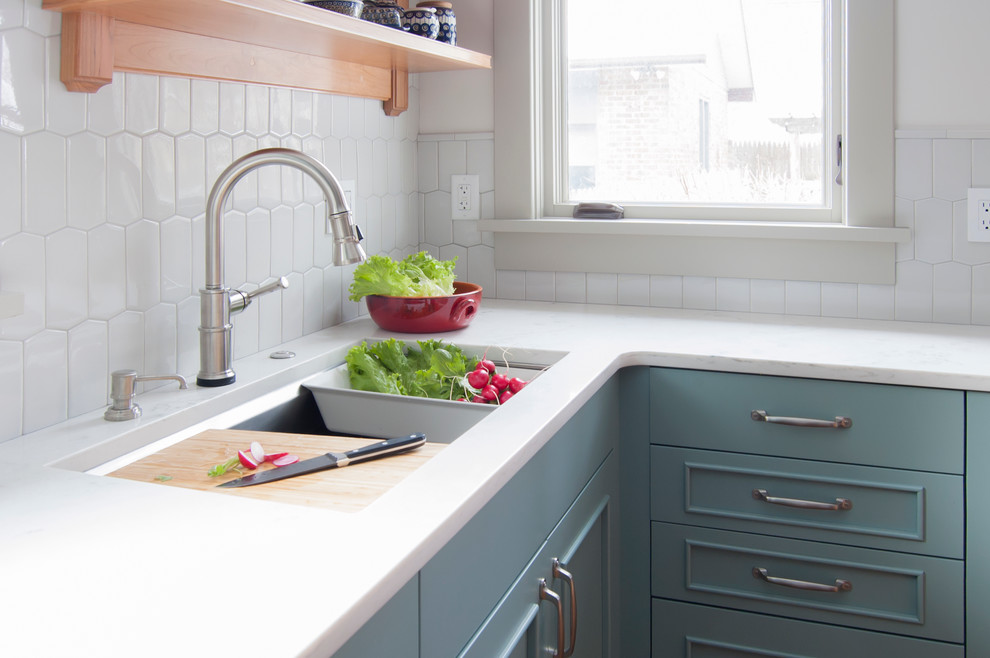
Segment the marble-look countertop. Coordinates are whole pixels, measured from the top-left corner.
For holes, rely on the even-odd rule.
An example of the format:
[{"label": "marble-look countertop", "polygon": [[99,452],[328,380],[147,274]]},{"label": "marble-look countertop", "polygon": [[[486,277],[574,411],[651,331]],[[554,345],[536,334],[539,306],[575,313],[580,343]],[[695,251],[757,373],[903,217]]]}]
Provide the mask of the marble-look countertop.
[{"label": "marble-look countertop", "polygon": [[280,346],[298,354],[290,361],[268,359],[269,351],[236,361],[237,383],[220,389],[163,387],[137,396],[145,414],[138,420],[109,424],[99,410],[0,445],[0,655],[26,657],[200,656],[234,651],[240,657],[329,656],[439,550],[617,369],[636,364],[982,391],[990,391],[990,328],[620,307],[487,300],[470,328],[436,337],[464,344],[567,352],[565,356],[504,407],[496,410],[364,511],[346,513],[103,477],[84,471],[189,427],[223,426],[224,413],[341,362],[347,347],[363,338],[387,336],[367,319],[355,320]]}]

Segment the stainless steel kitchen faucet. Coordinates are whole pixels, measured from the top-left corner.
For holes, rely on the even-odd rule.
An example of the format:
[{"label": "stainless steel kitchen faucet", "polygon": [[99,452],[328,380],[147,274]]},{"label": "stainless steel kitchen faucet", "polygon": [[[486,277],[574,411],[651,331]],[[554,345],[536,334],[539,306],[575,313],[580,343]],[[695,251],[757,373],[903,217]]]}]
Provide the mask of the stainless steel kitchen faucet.
[{"label": "stainless steel kitchen faucet", "polygon": [[213,387],[228,385],[235,381],[235,374],[231,367],[232,356],[230,315],[246,308],[254,297],[288,286],[288,281],[285,277],[249,293],[228,289],[223,283],[223,209],[233,187],[246,174],[259,167],[274,164],[291,166],[307,174],[320,185],[327,203],[327,231],[333,234],[333,265],[343,265],[364,261],[366,256],[360,244],[361,234],[355,224],[340,184],[326,166],[310,156],[295,150],[283,148],[267,148],[250,153],[236,160],[219,175],[208,197],[205,217],[206,245],[205,287],[201,290],[200,371],[197,376],[197,385]]}]

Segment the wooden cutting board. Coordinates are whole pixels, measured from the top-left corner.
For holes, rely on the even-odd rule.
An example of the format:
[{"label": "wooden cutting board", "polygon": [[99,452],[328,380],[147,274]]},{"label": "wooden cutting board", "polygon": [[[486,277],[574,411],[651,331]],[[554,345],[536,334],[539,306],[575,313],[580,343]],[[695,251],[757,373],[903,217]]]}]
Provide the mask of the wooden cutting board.
[{"label": "wooden cutting board", "polygon": [[220,484],[251,473],[276,468],[270,464],[263,464],[255,472],[242,467],[241,473],[232,470],[222,476],[211,478],[206,474],[213,466],[237,455],[237,451],[248,449],[252,441],[259,441],[267,453],[286,452],[305,459],[329,452],[342,452],[380,441],[371,439],[223,429],[212,429],[181,441],[108,474],[113,477],[280,502],[320,507],[347,512],[360,511],[418,468],[444,448],[445,444],[429,443],[406,453],[255,486],[236,488],[216,488]]}]

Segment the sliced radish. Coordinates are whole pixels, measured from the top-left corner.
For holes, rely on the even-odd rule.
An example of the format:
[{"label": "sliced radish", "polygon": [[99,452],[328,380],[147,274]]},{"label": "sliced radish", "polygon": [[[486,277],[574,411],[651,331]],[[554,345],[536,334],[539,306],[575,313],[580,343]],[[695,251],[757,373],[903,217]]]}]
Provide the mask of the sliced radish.
[{"label": "sliced radish", "polygon": [[265,454],[264,461],[271,463],[280,458],[285,457],[290,453],[287,452],[277,452],[275,453]]},{"label": "sliced radish", "polygon": [[243,451],[238,451],[238,457],[241,464],[247,468],[254,470],[258,467],[258,462],[256,462],[250,452],[241,450]]},{"label": "sliced radish", "polygon": [[292,455],[287,454],[273,460],[272,463],[277,467],[281,467],[289,465],[295,463],[299,461],[299,457]]},{"label": "sliced radish", "polygon": [[256,441],[251,443],[250,448],[250,452],[252,456],[254,461],[259,464],[265,460],[265,453],[262,445]]}]

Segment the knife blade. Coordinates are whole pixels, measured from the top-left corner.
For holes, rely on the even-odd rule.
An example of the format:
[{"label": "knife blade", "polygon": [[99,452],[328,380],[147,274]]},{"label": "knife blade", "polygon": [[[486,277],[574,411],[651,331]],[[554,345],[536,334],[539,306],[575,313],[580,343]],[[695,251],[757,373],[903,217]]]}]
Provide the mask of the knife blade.
[{"label": "knife blade", "polygon": [[371,444],[342,453],[331,452],[286,466],[252,474],[217,485],[222,488],[233,488],[256,485],[285,479],[334,468],[340,468],[351,464],[405,452],[422,446],[426,441],[425,434],[417,433]]}]

